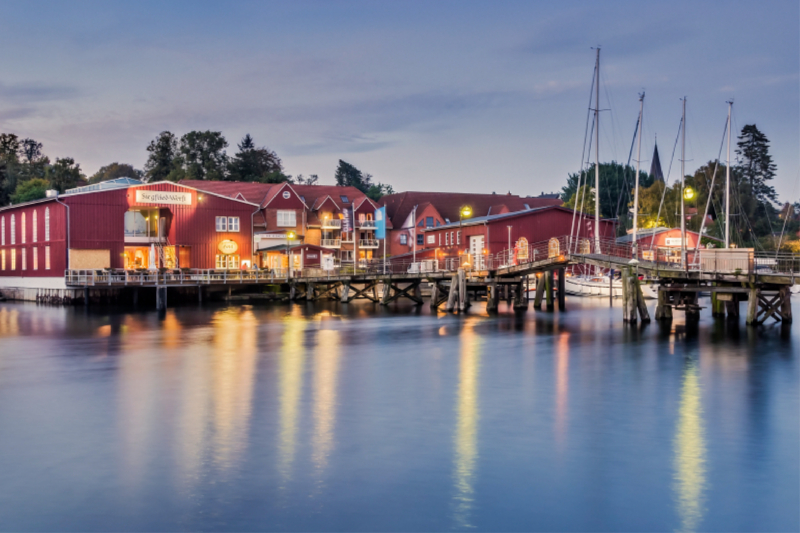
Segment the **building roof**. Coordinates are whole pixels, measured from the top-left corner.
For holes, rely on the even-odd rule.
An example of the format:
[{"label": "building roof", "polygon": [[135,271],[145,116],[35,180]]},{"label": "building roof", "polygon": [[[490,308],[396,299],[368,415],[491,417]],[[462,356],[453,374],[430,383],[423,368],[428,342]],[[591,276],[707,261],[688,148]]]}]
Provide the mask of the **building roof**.
[{"label": "building roof", "polygon": [[61,196],[77,193],[88,192],[121,188],[126,188],[135,185],[142,185],[145,183],[138,179],[127,177],[121,177],[84,186],[68,189]]},{"label": "building roof", "polygon": [[[655,228],[642,228],[637,231],[637,239],[651,237],[665,232],[676,231],[680,232],[680,228],[674,228],[659,227]],[[632,242],[633,236],[632,232],[616,238],[616,242],[621,243],[627,243]],[[690,234],[699,235],[698,231],[693,231],[687,229],[685,233]],[[703,237],[717,241],[722,242],[721,240],[704,234]]]},{"label": "building roof", "polygon": [[270,190],[281,184],[268,184],[253,182],[223,181],[193,180],[180,180],[179,184],[184,185],[211,193],[235,198],[239,195],[249,202],[262,205]]},{"label": "building roof", "polygon": [[[436,231],[444,229],[456,228],[482,224],[515,217],[525,216],[533,213],[537,213],[550,210],[558,210],[565,211],[572,214],[574,210],[558,205],[551,205],[549,206],[544,206],[521,211],[517,211],[479,217],[472,217],[461,222],[457,221],[442,225],[437,227],[426,228],[422,231]],[[601,221],[608,222],[613,222],[613,219],[601,218]]]},{"label": "building roof", "polygon": [[406,220],[416,205],[418,209],[428,201],[440,213],[443,218],[451,220],[459,220],[461,206],[468,205],[472,208],[474,216],[489,216],[492,206],[504,205],[512,212],[547,206],[554,206],[563,204],[560,199],[530,197],[522,197],[515,195],[482,194],[449,192],[431,192],[409,191],[381,197],[380,203],[386,207],[387,217],[392,223],[394,227],[400,227]]}]

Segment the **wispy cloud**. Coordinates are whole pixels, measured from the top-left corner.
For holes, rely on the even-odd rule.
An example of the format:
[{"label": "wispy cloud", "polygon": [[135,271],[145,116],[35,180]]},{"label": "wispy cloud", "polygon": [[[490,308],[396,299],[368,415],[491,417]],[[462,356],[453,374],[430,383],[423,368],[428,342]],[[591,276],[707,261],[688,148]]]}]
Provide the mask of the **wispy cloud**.
[{"label": "wispy cloud", "polygon": [[0,82],[0,98],[4,100],[23,103],[50,102],[72,99],[80,95],[82,92],[75,87],[64,85],[43,83],[39,82],[7,84]]}]

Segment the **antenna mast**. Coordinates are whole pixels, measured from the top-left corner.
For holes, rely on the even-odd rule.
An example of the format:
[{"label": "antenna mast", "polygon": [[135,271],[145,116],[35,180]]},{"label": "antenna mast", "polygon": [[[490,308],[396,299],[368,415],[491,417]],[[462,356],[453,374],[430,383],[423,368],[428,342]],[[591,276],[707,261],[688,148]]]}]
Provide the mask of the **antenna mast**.
[{"label": "antenna mast", "polygon": [[682,266],[686,266],[686,228],[685,205],[684,191],[685,187],[685,143],[686,109],[686,96],[682,100],[682,140],[681,163],[681,239],[681,260]]},{"label": "antenna mast", "polygon": [[596,79],[595,102],[595,155],[596,159],[595,166],[595,246],[596,248],[595,253],[601,253],[600,248],[600,182],[599,159],[599,90],[600,68],[600,48],[596,48]]},{"label": "antenna mast", "polygon": [[638,257],[638,245],[637,241],[638,221],[639,191],[639,180],[641,157],[641,141],[643,122],[643,102],[645,95],[644,90],[640,95],[640,106],[639,123],[637,145],[637,160],[635,182],[635,186],[633,212],[633,228],[632,241],[633,245],[632,250],[634,259]]},{"label": "antenna mast", "polygon": [[730,248],[730,179],[731,157],[731,113],[733,102],[732,100],[727,102],[729,107],[728,114],[727,149],[726,181],[725,202],[725,248]]}]

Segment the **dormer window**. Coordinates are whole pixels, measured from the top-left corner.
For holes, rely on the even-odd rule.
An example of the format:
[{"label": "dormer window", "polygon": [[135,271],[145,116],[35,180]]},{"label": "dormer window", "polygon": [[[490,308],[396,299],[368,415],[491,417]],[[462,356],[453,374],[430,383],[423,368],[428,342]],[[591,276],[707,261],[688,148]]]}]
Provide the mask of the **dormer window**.
[{"label": "dormer window", "polygon": [[349,203],[349,200],[347,196],[345,195],[340,195],[340,198],[343,203]]}]

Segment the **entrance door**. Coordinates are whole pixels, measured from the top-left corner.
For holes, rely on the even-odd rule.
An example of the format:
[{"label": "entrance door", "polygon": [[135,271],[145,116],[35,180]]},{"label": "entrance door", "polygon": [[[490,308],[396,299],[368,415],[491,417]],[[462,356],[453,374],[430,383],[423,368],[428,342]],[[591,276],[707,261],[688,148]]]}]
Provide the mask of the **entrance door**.
[{"label": "entrance door", "polygon": [[482,270],[484,262],[483,259],[484,240],[484,236],[479,235],[477,236],[470,236],[470,253],[473,258],[473,268],[477,270]]}]

